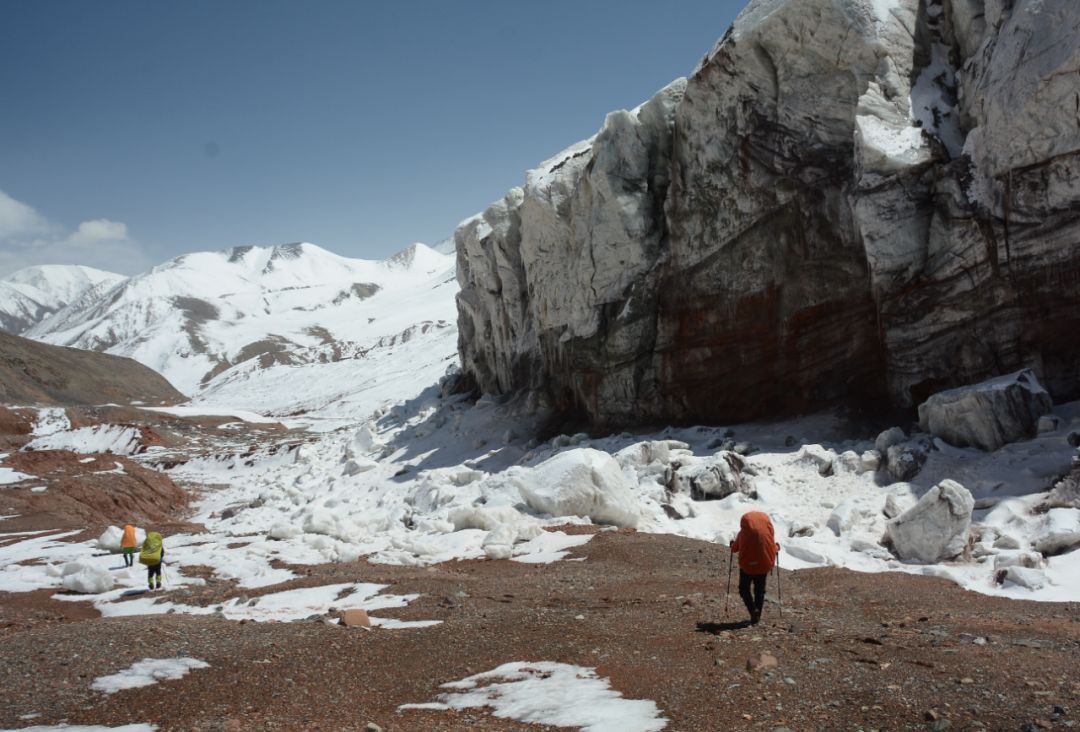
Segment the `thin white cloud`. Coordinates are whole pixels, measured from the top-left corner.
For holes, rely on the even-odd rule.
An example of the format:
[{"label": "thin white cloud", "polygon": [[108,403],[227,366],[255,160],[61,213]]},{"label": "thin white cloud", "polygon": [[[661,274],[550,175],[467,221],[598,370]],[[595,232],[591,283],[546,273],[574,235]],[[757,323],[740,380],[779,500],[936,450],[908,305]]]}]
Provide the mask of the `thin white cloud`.
[{"label": "thin white cloud", "polygon": [[130,236],[126,224],[106,219],[97,219],[83,222],[72,232],[62,226],[50,221],[30,206],[13,198],[0,189],[0,278],[24,267],[41,264],[79,264],[124,274],[133,274],[150,267],[150,261],[140,244]]}]

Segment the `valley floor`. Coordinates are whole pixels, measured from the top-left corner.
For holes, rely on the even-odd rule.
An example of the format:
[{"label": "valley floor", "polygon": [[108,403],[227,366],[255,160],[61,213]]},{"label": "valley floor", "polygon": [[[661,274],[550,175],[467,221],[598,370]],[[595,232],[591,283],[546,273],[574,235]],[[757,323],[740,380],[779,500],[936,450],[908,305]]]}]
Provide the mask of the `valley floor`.
[{"label": "valley floor", "polygon": [[[55,724],[153,724],[162,730],[364,730],[370,721],[387,730],[518,730],[550,728],[497,717],[484,707],[458,710],[401,709],[401,705],[439,701],[443,685],[514,661],[557,662],[593,669],[626,699],[654,701],[669,730],[764,729],[768,730],[945,729],[1040,730],[1080,727],[1080,605],[1008,600],[967,591],[943,579],[900,574],[863,574],[835,568],[782,573],[783,618],[771,578],[764,622],[747,627],[734,587],[725,614],[726,548],[670,535],[601,530],[567,560],[550,565],[468,560],[415,569],[358,562],[292,568],[303,576],[282,586],[245,591],[208,575],[207,585],[167,590],[168,600],[205,606],[287,589],[357,581],[385,584],[394,592],[421,594],[406,607],[371,614],[408,620],[441,620],[437,625],[399,630],[346,628],[319,616],[300,622],[246,622],[186,614],[101,618],[84,602],[60,602],[50,591],[4,595],[0,636],[0,727]],[[107,694],[90,688],[95,679],[125,669],[142,658],[192,657],[210,665],[178,679]],[[747,672],[747,660],[773,654],[778,666]]]}]

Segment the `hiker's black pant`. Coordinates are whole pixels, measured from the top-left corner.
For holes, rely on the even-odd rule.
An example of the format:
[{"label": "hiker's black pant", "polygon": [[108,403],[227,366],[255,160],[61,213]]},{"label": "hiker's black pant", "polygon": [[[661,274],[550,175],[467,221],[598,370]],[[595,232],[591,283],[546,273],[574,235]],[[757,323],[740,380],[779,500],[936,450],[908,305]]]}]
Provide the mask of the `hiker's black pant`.
[{"label": "hiker's black pant", "polygon": [[130,567],[134,565],[135,551],[133,548],[123,548],[123,556],[125,567]]},{"label": "hiker's black pant", "polygon": [[148,584],[153,587],[154,583],[154,577],[157,576],[157,583],[159,587],[161,583],[161,570],[162,566],[160,562],[159,564],[147,566],[148,576]]},{"label": "hiker's black pant", "polygon": [[[739,582],[739,593],[748,611],[752,615],[759,614],[763,607],[768,574],[748,574],[740,569]],[[751,583],[753,587],[753,595],[751,595]]]}]

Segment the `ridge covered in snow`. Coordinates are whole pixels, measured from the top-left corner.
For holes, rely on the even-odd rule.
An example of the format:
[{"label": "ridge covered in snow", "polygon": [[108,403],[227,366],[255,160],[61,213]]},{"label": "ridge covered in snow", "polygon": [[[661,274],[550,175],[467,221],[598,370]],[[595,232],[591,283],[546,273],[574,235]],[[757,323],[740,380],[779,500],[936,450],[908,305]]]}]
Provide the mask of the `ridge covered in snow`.
[{"label": "ridge covered in snow", "polygon": [[[370,350],[448,328],[457,287],[453,280],[454,258],[416,243],[382,262],[344,258],[307,242],[268,247],[246,246],[220,252],[199,252],[178,257],[124,282],[102,298],[74,303],[26,334],[41,341],[131,357],[164,375],[172,384],[189,395],[214,387],[235,391],[261,371],[276,367],[299,368],[311,363],[326,364],[362,358]],[[259,394],[255,409],[273,411],[274,394]]]},{"label": "ridge covered in snow", "polygon": [[90,292],[98,296],[117,284],[125,280],[124,276],[80,265],[40,265],[24,268],[0,279],[0,329],[15,334],[20,334]]}]

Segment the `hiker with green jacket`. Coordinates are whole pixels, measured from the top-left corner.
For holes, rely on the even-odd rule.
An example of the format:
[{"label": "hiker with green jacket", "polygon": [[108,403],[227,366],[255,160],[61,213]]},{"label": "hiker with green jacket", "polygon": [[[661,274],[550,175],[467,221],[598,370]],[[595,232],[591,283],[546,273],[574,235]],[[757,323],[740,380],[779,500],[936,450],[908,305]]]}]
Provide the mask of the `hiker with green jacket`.
[{"label": "hiker with green jacket", "polygon": [[156,581],[156,589],[160,589],[162,585],[161,578],[162,566],[164,555],[163,541],[160,532],[148,532],[142,546],[139,562],[147,566],[148,574],[148,590],[154,590]]}]

